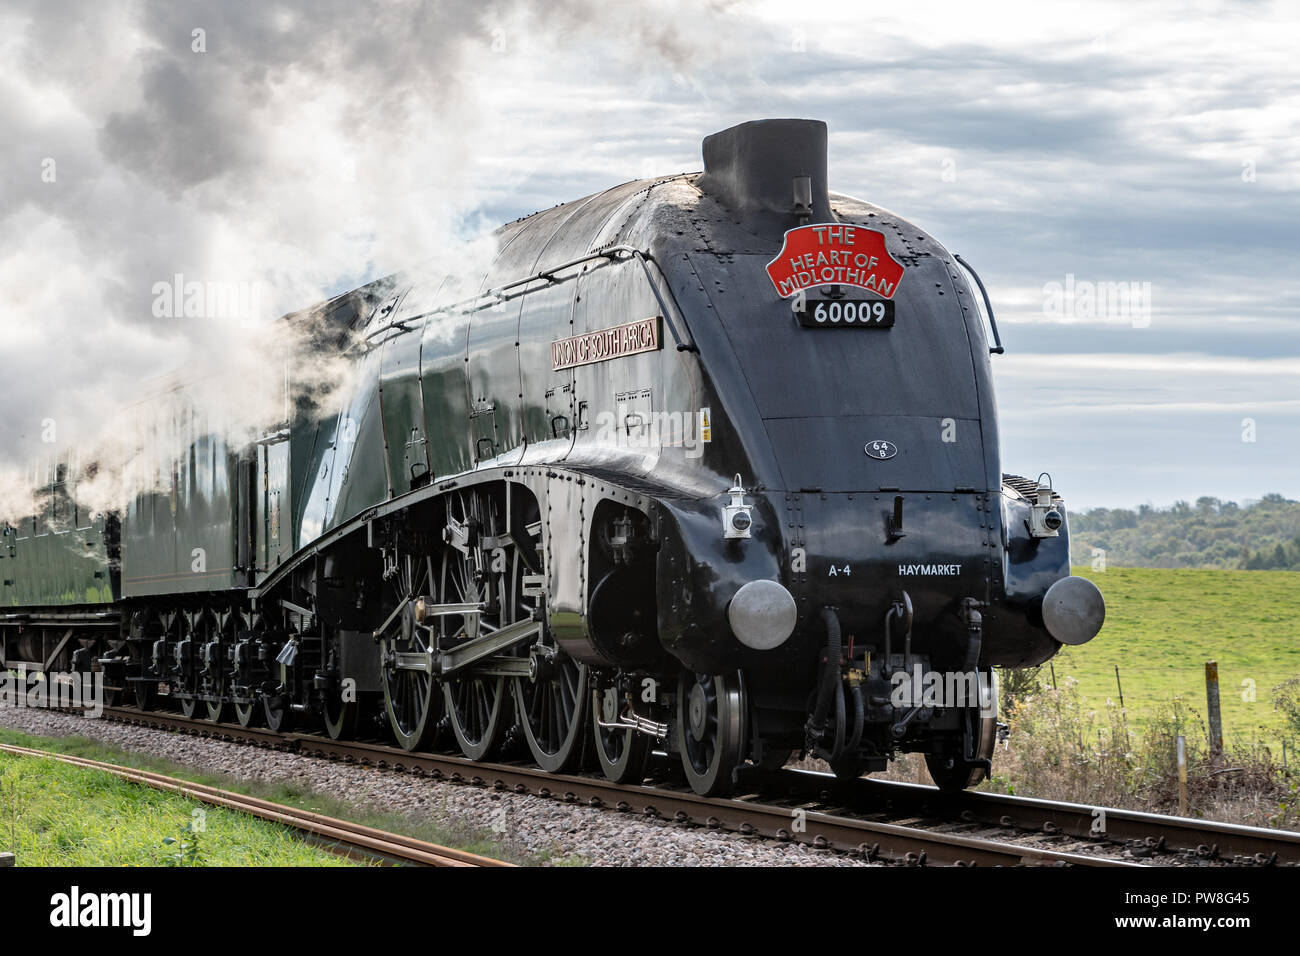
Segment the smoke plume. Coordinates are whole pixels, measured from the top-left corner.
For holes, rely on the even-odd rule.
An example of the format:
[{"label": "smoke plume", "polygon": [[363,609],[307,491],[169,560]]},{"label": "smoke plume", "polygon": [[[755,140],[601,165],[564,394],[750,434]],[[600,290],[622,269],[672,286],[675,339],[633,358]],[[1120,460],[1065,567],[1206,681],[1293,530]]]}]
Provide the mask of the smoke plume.
[{"label": "smoke plume", "polygon": [[[690,71],[714,60],[732,5],[558,3],[323,0],[314,3],[111,0],[93,4],[41,0],[16,0],[0,14],[0,157],[10,182],[0,196],[0,467],[0,510],[11,516],[31,508],[23,488],[55,459],[104,462],[91,489],[107,508],[151,471],[137,462],[150,421],[167,418],[171,376],[180,374],[198,394],[240,398],[209,418],[231,444],[278,420],[283,395],[258,401],[251,383],[273,380],[307,331],[285,328],[275,318],[400,269],[481,277],[490,243],[467,255],[463,240],[483,233],[521,184],[548,205],[575,195],[563,179],[568,162],[589,171],[592,155],[548,155],[549,132],[535,122],[547,85],[593,51],[636,84],[689,84]],[[591,138],[638,136],[638,118],[597,102],[571,123],[591,125]],[[296,387],[340,386],[348,369],[327,355],[318,366],[299,366]],[[632,168],[612,182],[644,173]]]}]

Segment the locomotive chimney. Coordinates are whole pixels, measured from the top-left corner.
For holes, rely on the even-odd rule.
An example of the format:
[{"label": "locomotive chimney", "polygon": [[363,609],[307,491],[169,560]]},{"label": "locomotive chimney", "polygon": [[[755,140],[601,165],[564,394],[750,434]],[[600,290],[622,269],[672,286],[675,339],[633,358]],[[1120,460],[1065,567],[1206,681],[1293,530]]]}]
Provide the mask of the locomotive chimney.
[{"label": "locomotive chimney", "polygon": [[702,150],[705,170],[698,187],[743,218],[759,218],[764,226],[778,227],[783,231],[805,221],[822,222],[835,221],[829,205],[827,179],[827,126],[822,121],[795,119],[772,119],[747,122],[705,137]]}]

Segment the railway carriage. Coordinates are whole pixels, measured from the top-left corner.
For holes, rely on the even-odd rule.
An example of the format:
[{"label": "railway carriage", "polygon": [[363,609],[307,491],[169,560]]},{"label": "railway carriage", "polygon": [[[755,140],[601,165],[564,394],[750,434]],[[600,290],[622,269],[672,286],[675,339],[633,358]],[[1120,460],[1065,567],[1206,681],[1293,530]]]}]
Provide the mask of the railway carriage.
[{"label": "railway carriage", "polygon": [[6,530],[0,552],[0,647],[9,666],[102,670],[113,692],[136,704],[281,729],[310,723],[337,737],[386,731],[405,749],[452,747],[475,760],[522,753],[551,772],[598,766],[615,781],[640,780],[652,753],[668,754],[698,793],[715,795],[801,751],[825,759],[839,776],[881,770],[897,752],[922,752],[940,787],[969,787],[987,774],[996,728],[995,666],[1028,667],[1099,632],[1105,609],[1095,586],[1070,574],[1066,507],[1050,483],[1002,474],[989,354],[1001,351],[987,298],[975,274],[927,233],[881,207],[827,191],[825,124],[798,119],[746,123],[704,139],[704,172],[628,183],[502,227],[491,267],[475,277],[404,274],[377,281],[308,311],[322,331],[315,347],[345,353],[356,374],[339,408],[301,399],[255,442],[234,449],[203,427],[203,408],[189,408],[171,434],[170,480],[68,533],[36,533],[76,511],[75,493],[48,491],[45,515]]}]

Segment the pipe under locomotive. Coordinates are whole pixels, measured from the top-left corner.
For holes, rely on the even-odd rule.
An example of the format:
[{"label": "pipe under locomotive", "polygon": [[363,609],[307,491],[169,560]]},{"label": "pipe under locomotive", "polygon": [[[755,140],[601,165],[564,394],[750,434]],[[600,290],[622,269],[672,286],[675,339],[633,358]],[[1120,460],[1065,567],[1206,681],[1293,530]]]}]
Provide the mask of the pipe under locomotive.
[{"label": "pipe under locomotive", "polygon": [[100,670],[128,700],[277,728],[312,720],[336,737],[387,729],[404,748],[454,747],[476,760],[513,747],[554,772],[597,763],[613,780],[640,780],[652,750],[678,757],[689,783],[701,794],[725,793],[750,769],[780,766],[796,751],[817,755],[846,777],[883,769],[897,752],[922,752],[940,787],[969,787],[988,773],[997,717],[992,667],[1029,667],[1098,633],[1105,608],[1094,585],[1070,575],[1066,508],[1050,485],[1002,474],[985,323],[993,321],[977,278],[932,237],[886,210],[827,190],[824,123],[766,119],[706,137],[703,173],[628,183],[503,227],[494,261],[471,291],[446,276],[407,275],[376,282],[315,309],[356,364],[356,386],[337,410],[302,405],[252,447],[208,450],[214,471],[182,494],[151,492],[59,537],[48,514],[6,529],[0,643],[8,664]]}]

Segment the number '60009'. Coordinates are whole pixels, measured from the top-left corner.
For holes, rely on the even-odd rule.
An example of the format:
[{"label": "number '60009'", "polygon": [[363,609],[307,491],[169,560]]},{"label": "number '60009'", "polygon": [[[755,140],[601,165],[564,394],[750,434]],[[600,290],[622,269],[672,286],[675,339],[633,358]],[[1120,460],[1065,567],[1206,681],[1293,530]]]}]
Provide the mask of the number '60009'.
[{"label": "number '60009'", "polygon": [[868,303],[844,302],[819,302],[814,310],[813,315],[815,322],[822,323],[837,324],[842,322],[848,324],[859,322],[867,323],[884,321],[886,310],[883,302]]}]

